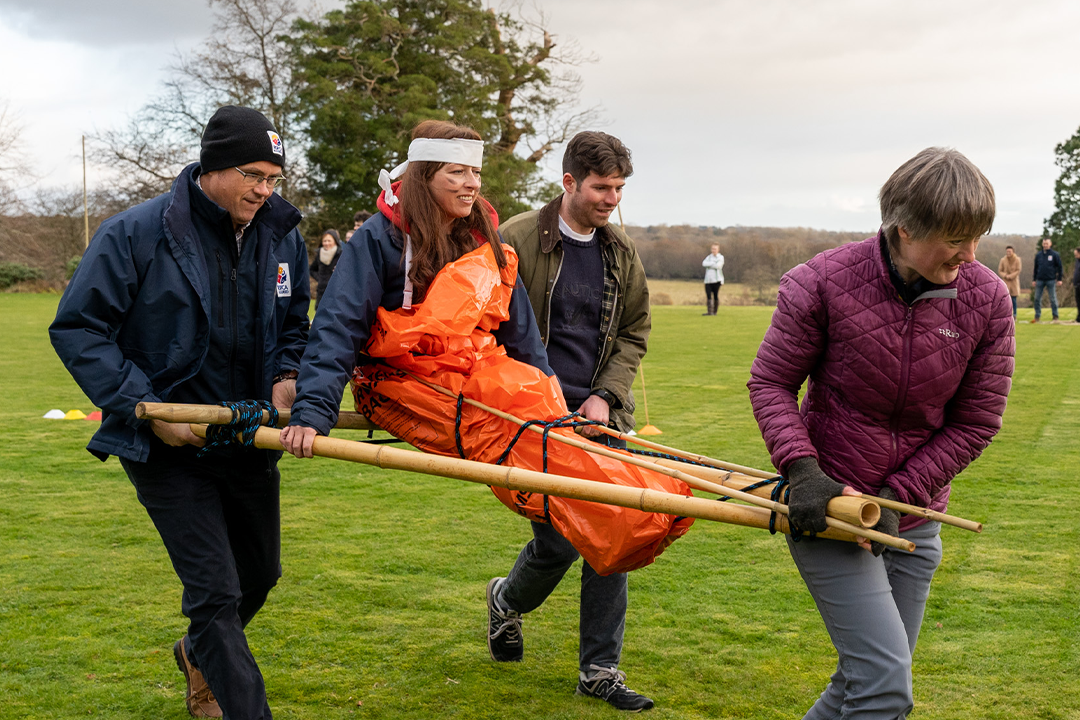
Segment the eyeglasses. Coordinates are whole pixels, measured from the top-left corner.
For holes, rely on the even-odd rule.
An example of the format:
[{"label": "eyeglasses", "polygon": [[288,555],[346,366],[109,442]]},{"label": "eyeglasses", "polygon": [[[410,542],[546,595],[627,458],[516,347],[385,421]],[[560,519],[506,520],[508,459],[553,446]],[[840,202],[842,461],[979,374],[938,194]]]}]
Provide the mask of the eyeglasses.
[{"label": "eyeglasses", "polygon": [[282,175],[267,176],[257,173],[248,173],[235,166],[234,169],[242,175],[245,180],[245,184],[251,187],[256,187],[264,183],[266,183],[268,189],[272,190],[280,183],[288,179]]}]

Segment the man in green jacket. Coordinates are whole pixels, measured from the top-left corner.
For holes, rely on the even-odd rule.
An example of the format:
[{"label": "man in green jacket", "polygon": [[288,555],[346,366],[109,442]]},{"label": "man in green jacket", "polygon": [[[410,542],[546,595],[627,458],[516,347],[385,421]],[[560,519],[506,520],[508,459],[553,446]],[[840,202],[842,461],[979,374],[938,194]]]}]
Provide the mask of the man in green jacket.
[{"label": "man in green jacket", "polygon": [[[581,132],[569,142],[563,160],[563,194],[538,211],[518,215],[501,226],[502,237],[519,253],[519,273],[527,289],[551,366],[560,380],[568,407],[593,421],[627,431],[634,428],[632,383],[645,350],[651,326],[649,296],[643,267],[632,240],[608,221],[618,206],[626,180],[633,172],[630,152],[616,137],[598,132]],[[578,694],[603,699],[620,710],[639,711],[653,707],[653,701],[627,688],[619,667],[627,603],[627,577],[623,573],[599,576],[588,563],[582,564]],[[514,661],[523,658],[522,615],[538,607],[556,587],[579,553],[548,524],[532,523],[534,537],[522,551],[508,577],[491,579],[487,589],[489,651],[495,661]],[[585,426],[581,433],[603,443],[609,437]]]}]

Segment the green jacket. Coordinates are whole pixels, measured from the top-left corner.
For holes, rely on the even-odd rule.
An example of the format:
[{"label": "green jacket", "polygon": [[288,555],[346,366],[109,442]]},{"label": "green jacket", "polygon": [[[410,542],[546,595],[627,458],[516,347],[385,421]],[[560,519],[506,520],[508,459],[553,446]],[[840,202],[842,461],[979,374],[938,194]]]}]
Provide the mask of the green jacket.
[{"label": "green jacket", "polygon": [[[635,427],[633,414],[635,407],[632,385],[642,358],[645,354],[651,326],[649,293],[643,266],[633,241],[620,229],[610,224],[595,230],[604,252],[605,282],[599,355],[592,383],[593,390],[604,389],[616,399],[610,413],[620,431],[627,432]],[[551,294],[561,269],[563,254],[558,218],[562,195],[541,209],[517,215],[499,227],[503,240],[515,249],[519,257],[519,274],[527,290],[545,347],[548,341]]]}]

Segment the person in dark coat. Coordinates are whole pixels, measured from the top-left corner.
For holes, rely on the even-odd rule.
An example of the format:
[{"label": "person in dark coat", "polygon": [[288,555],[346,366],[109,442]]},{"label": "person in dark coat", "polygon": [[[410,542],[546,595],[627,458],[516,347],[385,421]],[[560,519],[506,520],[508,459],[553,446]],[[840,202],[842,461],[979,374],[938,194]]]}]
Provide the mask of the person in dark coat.
[{"label": "person in dark coat", "polygon": [[186,680],[185,703],[191,716],[257,720],[271,719],[263,678],[243,632],[281,576],[278,452],[227,446],[200,453],[204,442],[185,425],[136,418],[137,403],[163,401],[210,404],[226,400],[262,399],[289,409],[295,394],[295,380],[307,337],[309,296],[307,249],[297,229],[301,213],[272,190],[283,179],[285,152],[281,138],[261,112],[228,105],[214,113],[203,134],[200,161],[183,169],[169,192],[106,220],[93,238],[61,301],[49,335],[57,353],[88,398],[103,411],[103,422],[87,447],[99,459],[116,454],[160,535],[184,588],[181,609],[190,620],[187,633],[173,645],[175,659]]},{"label": "person in dark coat", "polygon": [[314,261],[311,266],[310,275],[316,282],[315,308],[318,309],[319,302],[326,289],[328,283],[341,254],[341,243],[337,229],[327,229],[322,236],[320,249],[316,253]]},{"label": "person in dark coat", "polygon": [[1041,242],[1041,249],[1035,257],[1032,286],[1034,290],[1034,302],[1035,316],[1031,323],[1040,323],[1042,298],[1044,290],[1049,294],[1053,322],[1059,322],[1058,303],[1056,289],[1062,285],[1063,277],[1063,264],[1059,253],[1051,249],[1052,242],[1051,238],[1043,238]]}]

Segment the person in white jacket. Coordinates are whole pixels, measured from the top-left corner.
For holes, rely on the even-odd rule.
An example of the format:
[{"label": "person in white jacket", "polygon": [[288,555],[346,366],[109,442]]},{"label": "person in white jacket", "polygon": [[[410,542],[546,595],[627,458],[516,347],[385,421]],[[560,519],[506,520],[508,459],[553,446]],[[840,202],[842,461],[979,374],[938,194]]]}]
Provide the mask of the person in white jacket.
[{"label": "person in white jacket", "polygon": [[720,252],[720,246],[714,243],[711,247],[711,252],[702,262],[702,266],[706,268],[704,280],[707,302],[707,312],[702,315],[716,315],[719,302],[718,296],[720,288],[724,282],[723,270],[724,264],[724,257]]}]

